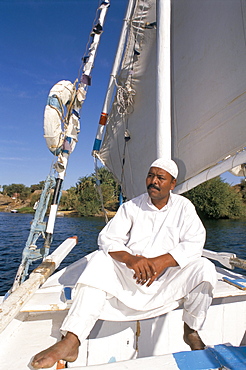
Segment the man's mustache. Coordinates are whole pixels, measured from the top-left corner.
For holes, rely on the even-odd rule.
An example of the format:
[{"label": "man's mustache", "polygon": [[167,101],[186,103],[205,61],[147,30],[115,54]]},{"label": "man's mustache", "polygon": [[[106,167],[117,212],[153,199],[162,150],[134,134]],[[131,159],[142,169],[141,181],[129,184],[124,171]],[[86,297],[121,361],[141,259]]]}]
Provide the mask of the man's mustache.
[{"label": "man's mustache", "polygon": [[151,189],[152,188],[157,190],[160,191],[160,188],[157,186],[153,184],[151,184],[147,186],[147,189]]}]

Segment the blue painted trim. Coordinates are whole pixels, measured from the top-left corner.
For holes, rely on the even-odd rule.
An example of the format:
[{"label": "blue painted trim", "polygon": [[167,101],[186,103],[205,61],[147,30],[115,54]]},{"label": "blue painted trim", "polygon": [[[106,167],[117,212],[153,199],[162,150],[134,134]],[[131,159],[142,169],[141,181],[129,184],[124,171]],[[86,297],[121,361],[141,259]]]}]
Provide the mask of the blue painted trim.
[{"label": "blue painted trim", "polygon": [[74,114],[79,120],[80,118],[79,113],[74,109],[72,110],[72,114]]},{"label": "blue painted trim", "polygon": [[124,200],[123,197],[123,195],[121,191],[120,190],[119,199],[119,205],[122,205]]},{"label": "blue painted trim", "polygon": [[52,106],[56,108],[61,112],[59,113],[62,113],[62,109],[60,105],[60,103],[57,97],[55,96],[57,95],[51,95],[53,96],[48,96],[47,102],[47,106],[48,105]]},{"label": "blue painted trim", "polygon": [[67,300],[71,300],[72,298],[72,288],[70,287],[64,287],[64,291],[65,299]]},{"label": "blue painted trim", "polygon": [[[235,279],[231,279],[227,277],[223,277],[223,280],[228,283],[233,285],[241,289],[246,290],[246,279],[241,278]],[[242,284],[243,283],[245,284]]]},{"label": "blue painted trim", "polygon": [[101,142],[103,140],[95,139],[94,143],[93,150],[98,151],[100,150]]},{"label": "blue painted trim", "polygon": [[207,350],[201,350],[199,351],[191,351],[175,353],[173,355],[174,359],[175,358],[177,365],[180,370],[207,370],[218,369],[220,366],[220,362],[216,359],[212,353]]},{"label": "blue painted trim", "polygon": [[231,370],[246,370],[246,347],[237,347],[222,345],[217,345],[212,348],[208,348],[204,350],[198,351],[193,351],[181,352],[173,354],[174,359],[175,358],[177,365],[180,370],[210,370],[225,367]]},{"label": "blue painted trim", "polygon": [[62,145],[61,147],[54,149],[55,150],[49,149],[52,154],[56,156],[58,156],[62,151]]},{"label": "blue painted trim", "polygon": [[245,370],[246,368],[246,346],[238,347],[222,345],[218,345],[213,348],[209,348],[207,349],[213,352],[215,357],[217,357],[223,366],[231,370]]}]

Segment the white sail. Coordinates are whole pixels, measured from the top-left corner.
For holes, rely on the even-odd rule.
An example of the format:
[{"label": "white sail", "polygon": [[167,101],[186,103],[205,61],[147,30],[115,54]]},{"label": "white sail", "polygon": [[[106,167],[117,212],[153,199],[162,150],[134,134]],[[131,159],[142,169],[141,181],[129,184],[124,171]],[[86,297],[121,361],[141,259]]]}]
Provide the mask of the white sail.
[{"label": "white sail", "polygon": [[[181,184],[205,171],[219,165],[224,159],[243,151],[246,146],[246,132],[245,128],[246,110],[246,49],[245,45],[246,3],[239,0],[171,0],[171,38],[170,42],[171,62],[171,98],[172,120],[171,156],[178,164],[180,171],[178,179],[180,193],[208,179],[206,175],[187,187]],[[135,8],[129,28],[129,33],[121,68],[117,77],[117,92],[108,120],[103,143],[98,155],[101,160],[114,174],[122,185],[125,195],[130,198],[145,191],[145,179],[148,168],[152,161],[162,154],[170,143],[169,132],[160,135],[156,105],[157,68],[156,27],[156,0],[135,1]],[[215,176],[235,166],[233,160],[219,170],[213,172]],[[168,22],[164,27],[163,38],[168,37],[169,27]],[[169,90],[162,98],[163,100],[168,99]],[[243,155],[241,161],[246,161]],[[168,114],[164,119],[169,120]]]},{"label": "white sail", "polygon": [[[177,160],[180,171],[179,183],[192,178],[204,170],[214,166],[225,158],[234,155],[246,146],[246,133],[245,129],[246,111],[246,56],[245,37],[246,11],[245,2],[236,0],[214,1],[173,1],[173,18],[174,26],[172,36],[172,47],[173,57],[172,61],[173,73],[172,97],[173,117],[173,157]],[[226,167],[222,172],[230,169],[232,167]],[[206,180],[206,176],[201,178],[201,182]],[[214,176],[221,174],[217,172]]]}]

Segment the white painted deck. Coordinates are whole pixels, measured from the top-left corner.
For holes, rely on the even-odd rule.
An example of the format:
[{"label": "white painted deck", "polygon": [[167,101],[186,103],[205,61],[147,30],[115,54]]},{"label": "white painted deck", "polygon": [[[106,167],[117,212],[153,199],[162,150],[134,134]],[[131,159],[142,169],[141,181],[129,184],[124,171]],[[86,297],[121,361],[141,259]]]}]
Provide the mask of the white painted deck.
[{"label": "white painted deck", "polygon": [[[90,366],[89,368],[93,370],[161,370],[165,369],[172,370],[177,370],[179,369],[175,360],[172,354],[167,355],[142,358],[136,360],[122,361],[114,363]],[[74,370],[80,370],[85,369],[82,367],[73,367]]]}]

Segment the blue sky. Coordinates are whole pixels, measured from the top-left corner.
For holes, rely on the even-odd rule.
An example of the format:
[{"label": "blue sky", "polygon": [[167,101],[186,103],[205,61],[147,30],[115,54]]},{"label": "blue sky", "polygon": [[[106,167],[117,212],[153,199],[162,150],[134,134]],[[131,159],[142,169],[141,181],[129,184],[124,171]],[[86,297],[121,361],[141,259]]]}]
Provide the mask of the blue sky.
[{"label": "blue sky", "polygon": [[[55,83],[64,79],[74,82],[78,75],[81,59],[84,54],[98,5],[102,1],[92,0],[0,0],[0,95],[0,185],[8,185],[14,183],[21,183],[27,186],[38,183],[47,177],[54,157],[47,148],[43,135],[43,114],[49,91]],[[122,20],[126,10],[127,0],[112,0],[108,13],[95,64],[92,74],[92,85],[88,91],[86,100],[81,111],[81,130],[78,143],[70,158],[64,185],[64,190],[75,185],[79,177],[90,175],[94,170],[93,158],[91,153],[109,77],[122,25]],[[240,179],[227,173],[221,177],[231,184],[239,183]]]},{"label": "blue sky", "polygon": [[[74,82],[78,75],[81,59],[84,54],[98,6],[101,2],[97,0],[5,0],[0,0],[0,28],[1,32],[0,43],[0,95],[0,185],[8,185],[12,183],[21,183],[29,186],[45,179],[49,172],[54,157],[47,148],[43,134],[43,114],[49,91],[55,83],[64,79]],[[94,163],[91,154],[92,149],[115,51],[117,46],[127,2],[126,0],[116,0],[107,13],[106,21],[92,75],[92,85],[88,91],[86,100],[81,111],[81,130],[78,143],[70,158],[64,185],[65,189],[75,185],[79,177],[91,174],[94,170]]]}]

